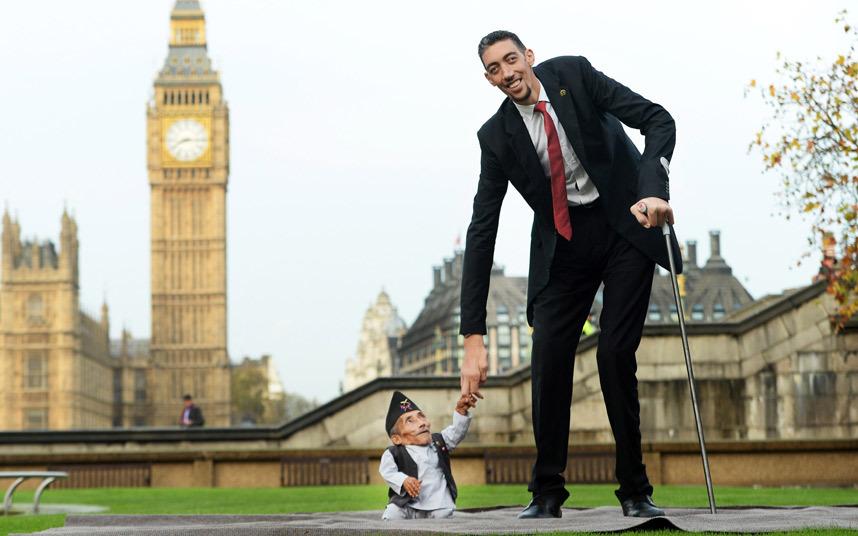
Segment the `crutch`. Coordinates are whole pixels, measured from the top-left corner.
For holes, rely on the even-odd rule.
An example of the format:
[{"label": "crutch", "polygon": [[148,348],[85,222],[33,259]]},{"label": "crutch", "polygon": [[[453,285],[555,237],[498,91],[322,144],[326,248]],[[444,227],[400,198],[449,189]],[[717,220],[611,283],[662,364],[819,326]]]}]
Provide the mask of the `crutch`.
[{"label": "crutch", "polygon": [[[692,405],[702,457],[710,510],[712,514],[716,514],[716,509],[709,465],[705,446],[704,433],[697,398],[691,358],[686,329],[683,309],[677,280],[675,262],[671,245],[670,235],[671,233],[669,223],[665,221],[662,228],[667,250],[674,296],[678,317],[689,383]],[[665,170],[669,175],[669,162],[663,156],[660,161]]]}]

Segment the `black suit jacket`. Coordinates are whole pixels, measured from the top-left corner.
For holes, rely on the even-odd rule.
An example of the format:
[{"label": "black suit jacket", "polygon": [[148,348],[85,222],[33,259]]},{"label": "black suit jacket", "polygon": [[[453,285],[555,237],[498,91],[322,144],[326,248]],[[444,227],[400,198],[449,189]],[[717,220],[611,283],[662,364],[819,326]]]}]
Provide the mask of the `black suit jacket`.
[{"label": "black suit jacket", "polygon": [[179,421],[180,425],[189,427],[202,426],[204,425],[205,421],[200,407],[194,404],[190,406],[189,418],[190,422],[189,426],[184,424],[183,419],[185,410],[184,407],[180,416]]},{"label": "black suit jacket", "polygon": [[[618,233],[660,265],[668,267],[667,251],[661,229],[644,229],[628,209],[645,196],[669,200],[668,177],[660,162],[661,156],[671,160],[675,142],[675,122],[666,110],[598,71],[583,57],[567,56],[546,60],[534,69],[579,160],[598,190],[610,224]],[[486,302],[501,204],[510,182],[534,211],[531,240],[527,300],[527,319],[532,326],[533,300],[548,282],[556,239],[550,185],[520,114],[508,97],[496,113],[477,131],[481,152],[480,176],[465,248],[461,295],[461,334],[486,333]],[[620,122],[641,131],[645,138],[645,149],[642,155],[625,133]],[[675,260],[681,258],[675,235],[671,233]]]}]

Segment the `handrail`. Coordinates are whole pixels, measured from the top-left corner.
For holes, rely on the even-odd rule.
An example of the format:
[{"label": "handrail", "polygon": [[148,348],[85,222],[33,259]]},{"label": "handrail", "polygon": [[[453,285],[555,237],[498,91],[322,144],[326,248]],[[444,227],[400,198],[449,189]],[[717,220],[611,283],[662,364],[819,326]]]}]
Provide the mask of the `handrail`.
[{"label": "handrail", "polygon": [[20,484],[29,478],[44,478],[36,490],[34,497],[33,512],[36,515],[39,511],[39,506],[41,497],[46,488],[58,478],[67,478],[69,473],[58,471],[0,471],[0,478],[16,478],[7,490],[4,496],[3,515],[9,515],[13,502],[13,494]]}]

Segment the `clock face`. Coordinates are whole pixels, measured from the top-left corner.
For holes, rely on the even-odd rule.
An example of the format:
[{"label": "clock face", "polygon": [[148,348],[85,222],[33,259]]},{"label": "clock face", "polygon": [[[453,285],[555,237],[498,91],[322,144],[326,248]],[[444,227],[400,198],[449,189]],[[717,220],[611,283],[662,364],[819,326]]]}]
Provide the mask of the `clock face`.
[{"label": "clock face", "polygon": [[193,119],[184,119],[173,122],[167,130],[166,139],[166,146],[171,155],[178,161],[189,162],[198,159],[205,151],[208,145],[208,135],[204,126],[199,122]]}]

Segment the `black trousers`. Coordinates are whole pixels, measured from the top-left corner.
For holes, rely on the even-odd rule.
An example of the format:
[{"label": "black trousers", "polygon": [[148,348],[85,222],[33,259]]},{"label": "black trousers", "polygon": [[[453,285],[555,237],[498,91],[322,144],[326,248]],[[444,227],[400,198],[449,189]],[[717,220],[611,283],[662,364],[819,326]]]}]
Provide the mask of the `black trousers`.
[{"label": "black trousers", "polygon": [[570,207],[573,236],[571,241],[558,237],[548,284],[534,301],[532,367],[532,415],[537,454],[529,489],[535,497],[555,495],[564,500],[568,497],[563,476],[567,463],[574,362],[577,344],[600,283],[604,282],[603,305],[601,314],[597,359],[601,387],[616,446],[616,477],[620,486],[615,493],[620,501],[633,497],[653,494],[642,459],[635,351],[639,345],[648,306],[655,263],[609,227],[602,205],[598,201],[590,207]]}]

